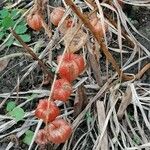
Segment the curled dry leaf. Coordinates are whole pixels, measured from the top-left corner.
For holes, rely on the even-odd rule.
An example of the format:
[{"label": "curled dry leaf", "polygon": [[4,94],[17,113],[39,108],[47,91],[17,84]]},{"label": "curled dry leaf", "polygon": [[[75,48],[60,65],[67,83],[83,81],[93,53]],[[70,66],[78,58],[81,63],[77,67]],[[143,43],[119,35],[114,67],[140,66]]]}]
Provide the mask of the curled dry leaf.
[{"label": "curled dry leaf", "polygon": [[[88,37],[86,33],[82,30],[81,29],[78,31],[76,31],[76,27],[72,27],[74,28],[69,29],[66,34],[64,40],[64,44],[67,45],[68,45],[69,42],[69,46],[68,49],[69,51],[74,53],[78,51],[78,49],[79,51],[81,47],[84,46],[87,40],[87,36]],[[72,38],[73,34],[74,35],[73,40]],[[72,40],[71,42],[70,39],[72,39]]]},{"label": "curled dry leaf", "polygon": [[88,100],[86,95],[84,86],[82,85],[80,85],[77,90],[75,98],[74,107],[74,114],[73,114],[75,117],[79,115],[86,106],[88,104]]},{"label": "curled dry leaf", "polygon": [[4,70],[7,66],[9,62],[9,59],[4,59],[6,60],[1,60],[0,63],[0,72]]}]

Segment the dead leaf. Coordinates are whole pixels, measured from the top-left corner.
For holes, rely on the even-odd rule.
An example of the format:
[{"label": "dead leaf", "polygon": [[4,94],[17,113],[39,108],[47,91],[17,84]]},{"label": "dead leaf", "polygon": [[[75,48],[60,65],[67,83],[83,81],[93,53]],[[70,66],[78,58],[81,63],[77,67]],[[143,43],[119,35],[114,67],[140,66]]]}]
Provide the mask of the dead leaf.
[{"label": "dead leaf", "polygon": [[101,71],[100,67],[99,60],[98,56],[95,54],[98,54],[94,52],[97,52],[93,50],[97,48],[95,47],[96,48],[91,48],[88,44],[89,58],[89,62],[93,71],[94,76],[99,86],[103,85],[102,84],[102,80]]},{"label": "dead leaf", "polygon": [[[84,46],[87,40],[87,36],[88,37],[86,33],[82,30],[80,28],[77,32],[76,27],[75,27],[71,29],[67,31],[67,32],[64,38],[64,43],[66,46],[69,42],[69,46],[68,48],[70,52],[74,52],[73,53],[78,51],[78,49],[79,51],[81,47]],[[73,40],[72,37],[72,35],[73,37],[74,35]],[[71,43],[70,40],[71,38],[72,40],[71,39]]]},{"label": "dead leaf", "polygon": [[42,25],[44,29],[46,34],[47,34],[50,39],[52,35],[52,31],[51,30],[44,20],[42,18]]},{"label": "dead leaf", "polygon": [[[98,121],[99,128],[100,130],[104,128],[106,117],[105,109],[104,104],[104,103],[105,102],[101,101],[98,100],[96,104],[97,107]],[[106,150],[108,150],[108,143],[107,130],[106,130],[101,143],[100,147],[97,147],[97,149]]]},{"label": "dead leaf", "polygon": [[83,85],[80,85],[77,90],[75,98],[74,107],[74,114],[72,114],[76,117],[81,113],[79,112],[83,112],[82,111],[88,103],[87,98],[85,91],[85,89]]},{"label": "dead leaf", "polygon": [[118,119],[121,120],[124,114],[124,113],[128,106],[131,102],[132,98],[132,93],[130,87],[127,87],[127,88],[124,95],[123,96],[122,100],[117,113]]},{"label": "dead leaf", "polygon": [[4,59],[6,60],[1,60],[0,63],[0,72],[4,70],[7,66],[9,62],[9,59]]},{"label": "dead leaf", "polygon": [[51,76],[48,75],[50,74],[44,74],[43,77],[42,85],[46,85],[50,84],[52,80]]}]

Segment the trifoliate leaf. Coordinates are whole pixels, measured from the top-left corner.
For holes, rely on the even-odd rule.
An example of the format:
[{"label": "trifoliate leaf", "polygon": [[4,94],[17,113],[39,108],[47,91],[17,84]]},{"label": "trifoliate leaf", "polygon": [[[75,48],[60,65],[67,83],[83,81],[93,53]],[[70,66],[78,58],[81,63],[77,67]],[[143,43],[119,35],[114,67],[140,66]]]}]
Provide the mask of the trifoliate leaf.
[{"label": "trifoliate leaf", "polygon": [[28,136],[33,136],[34,134],[34,132],[30,130],[27,130],[25,134]]},{"label": "trifoliate leaf", "polygon": [[19,107],[15,107],[9,114],[13,117],[14,117],[16,121],[18,121],[22,120],[25,114],[24,110],[23,109]]},{"label": "trifoliate leaf", "polygon": [[27,34],[23,34],[25,35],[20,35],[20,36],[24,42],[30,42],[31,40],[31,36]]},{"label": "trifoliate leaf", "polygon": [[1,10],[0,11],[0,18],[2,18],[2,19],[8,16],[9,14],[9,13],[8,9],[3,9]]},{"label": "trifoliate leaf", "polygon": [[24,143],[28,145],[30,145],[34,134],[34,132],[30,130],[29,130],[24,134],[26,134],[23,140]]},{"label": "trifoliate leaf", "polygon": [[21,21],[21,23],[20,21],[18,25],[22,25],[22,26],[26,25],[26,21],[24,20]]},{"label": "trifoliate leaf", "polygon": [[20,12],[19,14],[17,9],[13,9],[11,12],[11,15],[13,19],[17,19],[20,15]]},{"label": "trifoliate leaf", "polygon": [[4,17],[1,23],[1,24],[4,29],[8,29],[9,27],[13,27],[14,23],[13,19],[9,16],[6,16],[5,19]]},{"label": "trifoliate leaf", "polygon": [[11,101],[7,103],[6,110],[9,112],[13,110],[16,106],[16,103],[13,101]]},{"label": "trifoliate leaf", "polygon": [[17,34],[22,34],[26,32],[27,30],[27,29],[26,25],[18,25],[15,30]]}]

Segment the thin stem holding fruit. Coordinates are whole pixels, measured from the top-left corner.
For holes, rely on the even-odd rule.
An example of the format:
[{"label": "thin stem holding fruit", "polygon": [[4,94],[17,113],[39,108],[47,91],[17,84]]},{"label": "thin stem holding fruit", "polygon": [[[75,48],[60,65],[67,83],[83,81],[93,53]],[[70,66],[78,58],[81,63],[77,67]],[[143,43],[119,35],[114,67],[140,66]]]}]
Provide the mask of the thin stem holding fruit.
[{"label": "thin stem holding fruit", "polygon": [[74,1],[69,0],[65,0],[66,4],[68,4],[75,13],[82,21],[87,28],[89,28],[89,29],[94,36],[98,42],[103,52],[108,60],[112,65],[113,67],[117,72],[120,77],[124,80],[131,80],[134,78],[129,76],[128,76],[123,73],[120,69],[118,65],[112,55],[109,51],[105,44],[103,40],[103,37],[99,37],[99,34],[96,33],[87,16],[81,13],[81,12],[73,2]]}]

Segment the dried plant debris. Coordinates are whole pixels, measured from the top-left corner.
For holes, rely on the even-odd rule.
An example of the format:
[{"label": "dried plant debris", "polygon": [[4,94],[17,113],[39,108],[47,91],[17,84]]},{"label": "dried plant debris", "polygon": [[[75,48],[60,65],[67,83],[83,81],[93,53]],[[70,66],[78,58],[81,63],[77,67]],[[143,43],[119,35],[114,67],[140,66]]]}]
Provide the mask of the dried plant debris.
[{"label": "dried plant debris", "polygon": [[82,83],[77,89],[74,102],[74,114],[73,114],[75,117],[79,115],[86,106],[88,103],[88,98],[87,98],[85,89]]},{"label": "dried plant debris", "polygon": [[[68,51],[69,51],[74,53],[78,51],[86,44],[88,35],[82,30],[80,28],[79,30],[76,28],[71,28],[73,29],[68,30],[65,36],[64,41],[64,42],[66,46],[69,42],[70,43],[68,47]],[[69,40],[72,39],[71,41]]]},{"label": "dried plant debris", "polygon": [[122,98],[122,100],[117,113],[118,119],[121,120],[123,116],[125,111],[130,103],[131,103],[132,99],[132,93],[130,87],[127,87],[127,88]]},{"label": "dried plant debris", "polygon": [[[97,101],[96,105],[97,107],[98,118],[98,122],[99,130],[101,130],[104,126],[106,118],[105,109],[103,101]],[[97,149],[103,149],[108,150],[108,144],[107,131],[106,131],[103,137],[102,142],[99,148],[97,146]]]},{"label": "dried plant debris", "polygon": [[[142,18],[142,27],[149,25],[149,0],[130,0],[126,1],[116,0],[110,1],[87,0],[83,1],[79,0],[74,1],[70,0],[54,0],[50,1],[44,0],[26,1],[18,0],[17,2],[9,1],[1,2],[2,6],[0,12],[0,105],[1,112],[0,117],[0,149],[10,150],[11,149],[26,149],[30,150],[35,149],[76,150],[121,150],[134,150],[138,149],[145,150],[150,150],[150,63],[150,48],[147,43],[150,41],[147,36],[141,34],[140,29],[141,25],[137,23],[138,28],[135,28],[133,18]],[[138,17],[134,17],[125,11],[130,11],[132,5],[132,10]],[[52,105],[59,112],[55,115],[51,115],[53,111]],[[47,129],[52,132],[47,135]],[[59,134],[55,134],[57,128]],[[37,107],[39,102],[42,105]],[[148,28],[144,31],[148,33]],[[37,108],[40,108],[37,114]]]},{"label": "dried plant debris", "polygon": [[1,60],[0,63],[0,72],[4,70],[7,66],[9,62],[9,59],[4,59],[6,60]]}]

